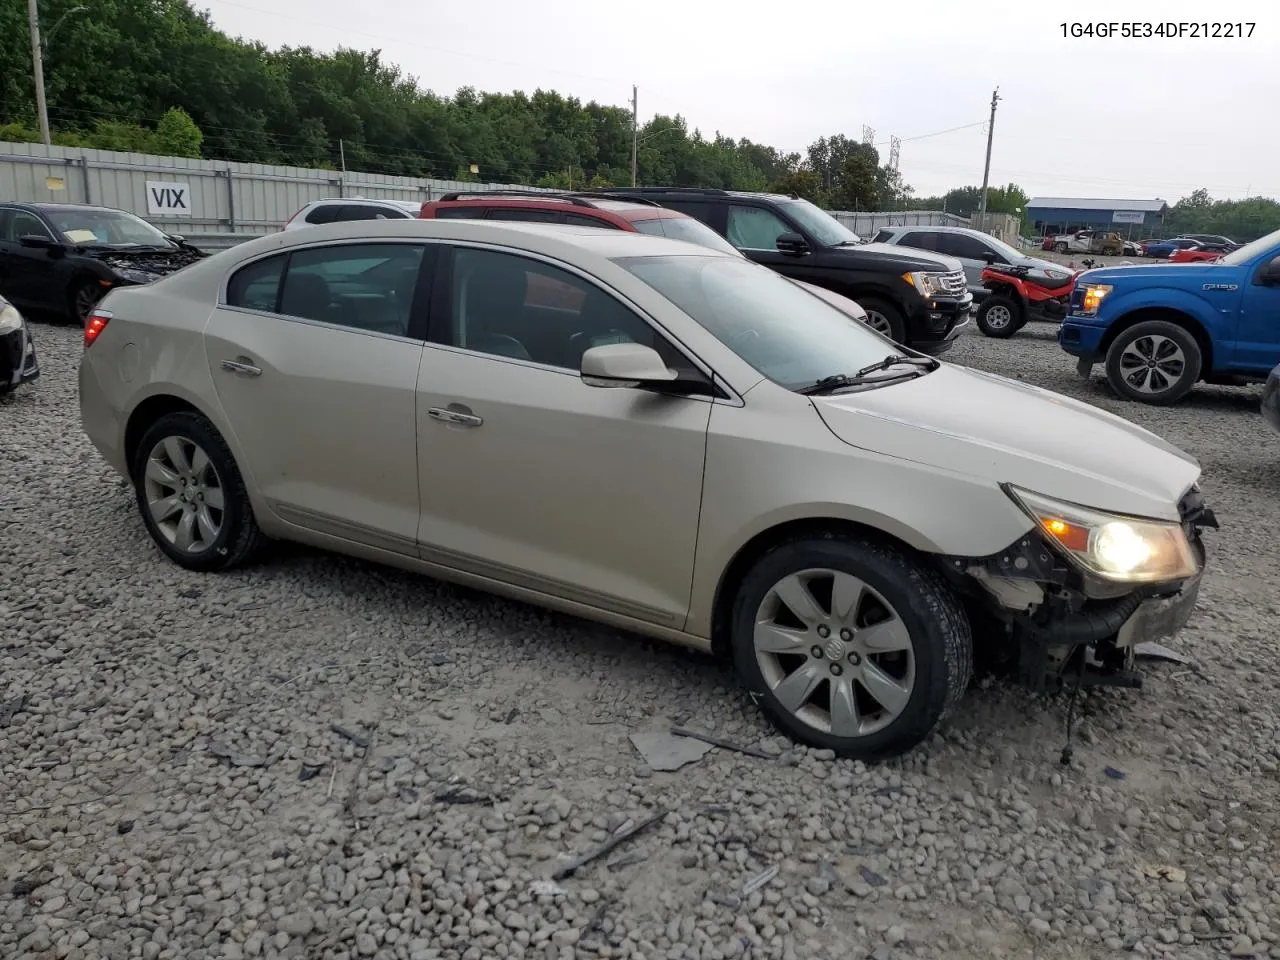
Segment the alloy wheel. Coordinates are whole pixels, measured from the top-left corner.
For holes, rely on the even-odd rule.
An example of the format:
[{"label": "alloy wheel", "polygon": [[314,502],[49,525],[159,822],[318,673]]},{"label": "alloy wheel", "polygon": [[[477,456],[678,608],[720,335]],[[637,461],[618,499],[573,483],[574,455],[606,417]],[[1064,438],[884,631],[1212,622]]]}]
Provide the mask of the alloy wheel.
[{"label": "alloy wheel", "polygon": [[765,683],[785,710],[815,730],[842,738],[863,737],[885,728],[902,714],[911,698],[916,678],[915,654],[910,635],[899,614],[883,596],[858,577],[830,569],[809,569],[786,576],[769,590],[757,610],[753,638],[754,652]]},{"label": "alloy wheel", "polygon": [[84,283],[76,289],[74,296],[74,307],[77,317],[83,326],[89,315],[99,300],[98,291],[89,283]]},{"label": "alloy wheel", "polygon": [[146,504],[157,530],[178,550],[197,555],[211,548],[221,532],[225,513],[225,501],[223,484],[207,453],[192,440],[178,436],[168,436],[156,443],[147,458],[143,479]]},{"label": "alloy wheel", "polygon": [[868,310],[867,313],[866,325],[877,332],[888,336],[892,336],[892,328],[889,320],[886,316],[879,312],[874,310]]},{"label": "alloy wheel", "polygon": [[1121,375],[1127,384],[1140,393],[1149,394],[1160,394],[1172,388],[1184,374],[1187,364],[1187,359],[1181,346],[1171,338],[1158,334],[1149,334],[1136,338],[1122,349],[1119,363]]},{"label": "alloy wheel", "polygon": [[987,325],[994,329],[1003,329],[1013,322],[1013,316],[1012,312],[1009,308],[1002,305],[995,305],[988,310],[985,316]]}]

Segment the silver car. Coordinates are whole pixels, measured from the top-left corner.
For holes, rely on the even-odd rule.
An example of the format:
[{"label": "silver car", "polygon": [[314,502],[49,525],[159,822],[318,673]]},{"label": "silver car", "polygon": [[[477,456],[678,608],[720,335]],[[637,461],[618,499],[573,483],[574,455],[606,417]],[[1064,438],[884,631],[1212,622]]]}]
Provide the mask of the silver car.
[{"label": "silver car", "polygon": [[1158,437],[1108,413],[1054,394],[904,350],[783,277],[742,258],[663,238],[583,227],[453,220],[390,220],[335,224],[254,239],[145,287],[112,291],[89,319],[79,383],[83,428],[107,461],[132,484],[142,521],[163,554],[188,569],[217,572],[249,561],[268,538],[294,540],[506,594],[733,659],[747,688],[785,732],[856,758],[888,757],[916,745],[960,699],[970,681],[975,644],[1009,653],[1035,688],[1127,677],[1133,644],[1179,630],[1194,606],[1204,558],[1199,529],[1214,522],[1197,493],[1198,463]]},{"label": "silver car", "polygon": [[875,241],[930,251],[954,257],[961,262],[969,289],[977,304],[991,292],[981,281],[982,270],[990,263],[1024,266],[1036,273],[1051,276],[1061,275],[1064,279],[1070,273],[1059,264],[1031,256],[990,235],[974,229],[940,226],[900,226],[883,228],[875,237]]}]

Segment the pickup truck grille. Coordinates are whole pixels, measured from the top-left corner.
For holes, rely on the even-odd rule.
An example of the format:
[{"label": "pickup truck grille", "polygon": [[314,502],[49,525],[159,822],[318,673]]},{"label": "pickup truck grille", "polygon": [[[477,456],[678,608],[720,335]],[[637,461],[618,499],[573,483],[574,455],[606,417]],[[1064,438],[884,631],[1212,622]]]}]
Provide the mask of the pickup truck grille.
[{"label": "pickup truck grille", "polygon": [[946,294],[952,296],[962,296],[967,290],[967,284],[965,276],[962,271],[957,271],[948,273],[942,274],[940,278],[940,285]]}]

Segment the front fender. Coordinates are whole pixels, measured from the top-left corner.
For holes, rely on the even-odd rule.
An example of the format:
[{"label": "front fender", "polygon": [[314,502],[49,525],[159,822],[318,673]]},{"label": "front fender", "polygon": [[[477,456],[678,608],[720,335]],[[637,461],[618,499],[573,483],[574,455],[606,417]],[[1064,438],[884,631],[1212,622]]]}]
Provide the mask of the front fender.
[{"label": "front fender", "polygon": [[1121,290],[1115,299],[1108,298],[1102,320],[1109,326],[1123,322],[1125,318],[1141,310],[1159,309],[1181,313],[1197,322],[1212,339],[1228,336],[1239,294],[1212,302],[1198,292],[1192,292],[1182,288],[1161,285],[1152,287],[1143,287],[1128,291]]}]

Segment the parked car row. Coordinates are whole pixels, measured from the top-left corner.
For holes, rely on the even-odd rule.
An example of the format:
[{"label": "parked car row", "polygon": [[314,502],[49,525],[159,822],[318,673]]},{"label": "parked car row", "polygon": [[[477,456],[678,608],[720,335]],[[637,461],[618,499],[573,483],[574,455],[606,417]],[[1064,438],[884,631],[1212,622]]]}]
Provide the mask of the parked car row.
[{"label": "parked car row", "polygon": [[951,258],[883,243],[859,246],[795,199],[742,193],[627,191],[627,208],[589,197],[590,207],[549,199],[535,212],[608,211],[638,223],[655,204],[691,212],[736,249],[577,223],[514,222],[502,200],[446,199],[432,217],[335,222],[253,240],[144,285],[114,287],[89,314],[79,375],[81,423],[107,462],[133,485],[141,521],[166,557],[194,571],[219,571],[249,562],[266,538],[291,539],[491,590],[730,658],[756,700],[785,732],[804,742],[864,760],[901,753],[924,739],[968,686],[975,650],[1010,659],[1020,680],[1040,691],[1082,684],[1135,685],[1133,645],[1178,631],[1193,610],[1205,562],[1202,531],[1217,524],[1199,492],[1196,460],[1146,431],[1086,404],[907,350],[784,277],[901,297],[895,283],[918,294],[925,314],[971,299]]}]

